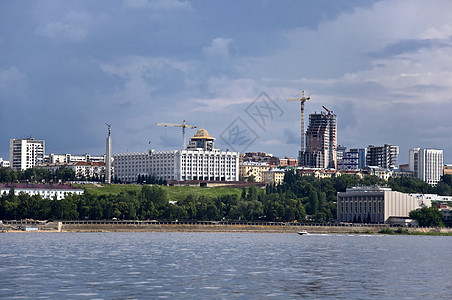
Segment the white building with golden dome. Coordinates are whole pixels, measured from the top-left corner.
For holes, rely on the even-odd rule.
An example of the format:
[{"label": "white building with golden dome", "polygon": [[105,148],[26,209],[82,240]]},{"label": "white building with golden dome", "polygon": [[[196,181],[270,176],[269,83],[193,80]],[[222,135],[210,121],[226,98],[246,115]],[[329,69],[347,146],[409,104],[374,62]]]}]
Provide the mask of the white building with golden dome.
[{"label": "white building with golden dome", "polygon": [[188,146],[183,150],[156,151],[152,150],[148,152],[130,153],[122,153],[114,155],[115,167],[115,178],[124,182],[136,182],[139,175],[151,175],[168,180],[175,180],[179,181],[192,180],[215,181],[239,181],[239,152],[223,151],[214,147],[214,140],[205,129],[200,129],[190,140]]}]

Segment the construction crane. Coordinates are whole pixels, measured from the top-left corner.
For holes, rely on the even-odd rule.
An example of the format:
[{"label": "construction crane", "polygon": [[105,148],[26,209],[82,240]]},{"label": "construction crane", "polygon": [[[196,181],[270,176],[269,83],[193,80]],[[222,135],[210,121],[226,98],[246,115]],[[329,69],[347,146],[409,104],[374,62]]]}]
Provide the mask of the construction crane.
[{"label": "construction crane", "polygon": [[328,113],[328,115],[330,115],[334,112],[332,111],[331,111],[324,106],[322,106]]},{"label": "construction crane", "polygon": [[156,124],[157,126],[170,127],[181,127],[182,129],[182,140],[183,138],[182,145],[182,149],[185,149],[185,129],[188,128],[193,129],[197,127],[195,126],[186,124],[186,122],[184,119],[182,124],[168,123],[160,123]]},{"label": "construction crane", "polygon": [[304,152],[305,148],[305,141],[304,122],[304,110],[305,102],[311,98],[309,97],[305,97],[304,93],[304,89],[302,92],[302,97],[300,98],[295,98],[286,100],[289,101],[300,101],[301,105],[301,152]]}]

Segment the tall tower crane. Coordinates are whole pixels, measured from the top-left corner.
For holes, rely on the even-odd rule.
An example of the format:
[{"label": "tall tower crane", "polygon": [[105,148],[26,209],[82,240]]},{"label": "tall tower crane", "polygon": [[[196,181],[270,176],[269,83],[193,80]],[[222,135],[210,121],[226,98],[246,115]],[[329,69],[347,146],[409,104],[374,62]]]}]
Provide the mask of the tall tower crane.
[{"label": "tall tower crane", "polygon": [[185,149],[185,129],[188,128],[193,129],[197,127],[195,126],[186,124],[186,122],[184,119],[182,124],[168,123],[160,123],[156,124],[157,126],[170,127],[181,127],[182,129],[182,140],[183,138],[182,145],[182,149]]},{"label": "tall tower crane", "polygon": [[327,111],[328,115],[330,115],[334,112],[328,109],[324,106],[321,106]]},{"label": "tall tower crane", "polygon": [[304,122],[304,110],[305,102],[311,98],[309,96],[305,97],[304,93],[304,89],[302,92],[302,97],[300,98],[295,98],[286,100],[289,101],[300,101],[301,105],[301,152],[304,152],[305,148],[305,141]]}]

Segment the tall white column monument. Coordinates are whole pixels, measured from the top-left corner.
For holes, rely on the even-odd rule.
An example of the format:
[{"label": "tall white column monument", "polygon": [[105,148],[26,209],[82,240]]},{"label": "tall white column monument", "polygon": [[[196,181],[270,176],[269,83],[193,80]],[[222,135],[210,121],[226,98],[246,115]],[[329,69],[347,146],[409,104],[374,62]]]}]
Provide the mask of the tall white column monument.
[{"label": "tall white column monument", "polygon": [[105,184],[111,184],[111,138],[110,133],[111,135],[111,124],[106,123],[106,124],[108,128],[108,136],[106,140],[106,160],[105,158],[106,169]]}]

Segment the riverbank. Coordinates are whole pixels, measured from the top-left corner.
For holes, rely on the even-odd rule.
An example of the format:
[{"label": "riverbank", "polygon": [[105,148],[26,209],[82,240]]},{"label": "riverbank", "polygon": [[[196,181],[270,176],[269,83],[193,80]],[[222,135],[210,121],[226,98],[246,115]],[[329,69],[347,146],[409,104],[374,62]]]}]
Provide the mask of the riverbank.
[{"label": "riverbank", "polygon": [[[305,230],[310,233],[319,234],[377,234],[381,233],[388,234],[417,234],[440,235],[452,235],[452,228],[429,228],[409,227],[405,228],[397,227],[390,227],[382,225],[341,225],[337,224],[333,225],[315,224],[283,223],[272,222],[268,223],[238,222],[169,222],[147,221],[64,221],[62,222],[32,223],[21,223],[17,222],[9,224],[3,224],[3,230],[10,232],[15,232],[19,231],[24,232],[229,232],[284,233],[297,233],[298,231]],[[26,231],[32,227],[33,231]]]}]

